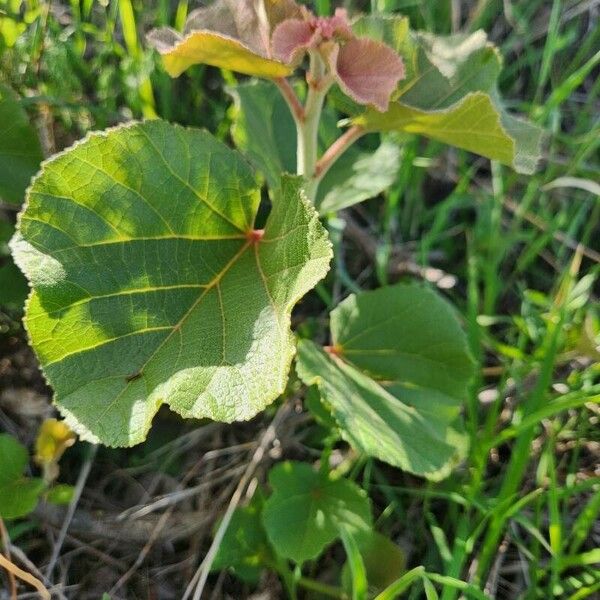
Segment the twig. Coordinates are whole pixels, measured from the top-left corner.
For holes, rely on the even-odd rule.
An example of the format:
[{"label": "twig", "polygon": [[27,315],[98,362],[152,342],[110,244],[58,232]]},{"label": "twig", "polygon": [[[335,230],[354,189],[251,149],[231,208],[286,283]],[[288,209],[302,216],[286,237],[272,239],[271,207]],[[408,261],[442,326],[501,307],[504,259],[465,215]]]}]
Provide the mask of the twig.
[{"label": "twig", "polygon": [[182,600],[188,600],[193,590],[193,600],[200,600],[203,591],[213,562],[227,530],[233,515],[254,472],[262,460],[267,449],[275,439],[278,427],[290,410],[290,403],[281,406],[271,423],[263,435],[247,467],[238,484],[209,549],[203,560],[186,589]]},{"label": "twig", "polygon": [[293,88],[287,79],[283,78],[275,78],[273,81],[280,91],[289,107],[296,122],[303,122],[305,117],[305,111]]},{"label": "twig", "polygon": [[0,555],[0,566],[7,570],[10,573],[22,580],[28,583],[37,590],[44,600],[51,600],[51,596],[49,592],[42,582],[29,573],[21,569],[1,554]]},{"label": "twig", "polygon": [[[11,558],[10,551],[10,539],[6,528],[3,520],[0,516],[0,535],[2,540],[2,544],[8,560],[12,559]],[[11,600],[16,600],[17,596],[17,586],[15,576],[11,571],[7,570],[8,575]]]},{"label": "twig", "polygon": [[130,522],[135,519],[142,517],[159,508],[168,506],[167,510],[160,516],[147,541],[131,567],[124,573],[110,590],[108,595],[113,595],[128,582],[143,563],[155,543],[168,522],[174,511],[176,502],[185,498],[197,495],[202,490],[228,478],[224,477],[214,479],[189,489],[184,489],[188,482],[194,477],[206,460],[230,452],[232,448],[228,448],[226,453],[223,449],[205,453],[189,471],[182,480],[173,494],[158,500],[140,509],[134,509],[138,512],[131,513],[126,511],[119,516],[118,521],[128,517]]},{"label": "twig", "polygon": [[98,447],[97,445],[92,445],[87,458],[82,467],[77,480],[72,498],[67,510],[64,521],[55,544],[48,564],[45,572],[45,576],[50,579],[59,556],[67,534],[68,529],[75,513],[75,511],[91,469]]},{"label": "twig", "polygon": [[196,486],[184,489],[177,490],[141,507],[135,507],[120,514],[117,519],[119,521],[139,519],[158,510],[172,506],[181,502],[189,498],[195,497],[200,492],[206,489],[209,489],[219,483],[225,482],[244,470],[243,464],[232,468],[228,465],[224,474],[218,477],[215,477]]}]

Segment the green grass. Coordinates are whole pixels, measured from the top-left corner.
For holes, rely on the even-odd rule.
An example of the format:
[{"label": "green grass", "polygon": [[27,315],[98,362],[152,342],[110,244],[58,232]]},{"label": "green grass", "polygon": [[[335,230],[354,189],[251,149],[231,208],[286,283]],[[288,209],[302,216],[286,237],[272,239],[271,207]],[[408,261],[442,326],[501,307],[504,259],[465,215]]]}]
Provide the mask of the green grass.
[{"label": "green grass", "polygon": [[[401,589],[407,598],[454,600],[461,596],[527,600],[557,598],[575,600],[598,597],[600,590],[600,557],[591,539],[600,511],[600,478],[598,472],[600,373],[598,346],[600,323],[594,285],[599,272],[600,197],[581,188],[599,182],[600,32],[584,2],[478,0],[467,4],[445,0],[371,0],[358,3],[363,10],[405,12],[414,26],[449,34],[458,21],[466,31],[484,27],[501,47],[506,59],[500,87],[513,108],[543,126],[551,133],[543,168],[532,177],[517,176],[508,169],[420,139],[405,143],[398,182],[384,197],[362,204],[345,216],[360,224],[376,242],[376,252],[367,261],[340,229],[337,277],[321,288],[321,297],[339,299],[356,288],[381,286],[419,271],[439,283],[459,308],[479,370],[465,410],[471,445],[469,458],[448,480],[429,485],[369,460],[343,466],[369,491],[379,514],[378,528],[403,542],[410,569],[381,600],[394,597]],[[232,76],[200,67],[175,81],[165,76],[142,36],[151,26],[182,23],[193,3],[129,0],[55,2],[66,9],[61,21],[45,1],[0,2],[0,8],[26,26],[18,39],[0,41],[0,76],[16,87],[33,116],[45,115],[47,146],[57,151],[92,129],[103,128],[122,120],[155,116],[206,128],[228,141],[230,101],[224,87]],[[108,454],[114,469],[128,468],[127,453]],[[353,558],[356,595],[362,597],[360,560]],[[575,178],[578,188],[549,185],[563,177]],[[323,15],[337,3],[321,0],[315,3]],[[344,541],[352,556],[352,540]]]}]

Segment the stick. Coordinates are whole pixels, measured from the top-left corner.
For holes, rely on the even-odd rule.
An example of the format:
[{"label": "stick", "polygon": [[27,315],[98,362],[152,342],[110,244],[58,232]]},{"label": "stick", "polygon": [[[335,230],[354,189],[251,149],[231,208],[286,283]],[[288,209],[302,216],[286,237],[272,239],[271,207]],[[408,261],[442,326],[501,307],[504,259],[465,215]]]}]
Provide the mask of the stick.
[{"label": "stick", "polygon": [[280,408],[269,426],[263,435],[247,467],[238,484],[209,549],[203,560],[186,589],[182,600],[188,600],[195,586],[193,600],[200,600],[203,591],[213,562],[230,523],[231,519],[254,472],[261,461],[267,449],[275,439],[278,427],[291,408],[288,404],[284,404]]},{"label": "stick", "polygon": [[98,448],[98,445],[92,445],[90,452],[80,471],[74,491],[73,497],[69,504],[67,512],[56,542],[54,545],[50,560],[45,571],[45,576],[50,579],[66,537],[68,529],[75,513],[76,508],[88,477]]},{"label": "stick", "polygon": [[[10,541],[7,530],[5,526],[4,522],[0,516],[0,534],[6,557],[9,561],[11,559],[10,550]],[[11,600],[17,600],[17,586],[15,576],[11,571],[7,571],[8,575]]]},{"label": "stick", "polygon": [[49,592],[40,580],[18,567],[12,562],[5,558],[3,554],[0,554],[0,565],[13,575],[28,583],[37,590],[44,600],[51,600],[51,596]]}]

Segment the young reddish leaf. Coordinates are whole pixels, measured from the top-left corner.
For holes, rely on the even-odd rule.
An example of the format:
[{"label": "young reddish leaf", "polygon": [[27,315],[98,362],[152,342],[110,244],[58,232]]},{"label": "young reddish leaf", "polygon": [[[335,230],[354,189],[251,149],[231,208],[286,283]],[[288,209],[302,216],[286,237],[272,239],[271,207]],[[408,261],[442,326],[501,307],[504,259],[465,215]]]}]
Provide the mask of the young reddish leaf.
[{"label": "young reddish leaf", "polygon": [[308,21],[300,19],[288,19],[279,24],[274,30],[272,38],[272,51],[274,57],[286,63],[295,63],[307,49],[311,47],[314,43],[316,34]]},{"label": "young reddish leaf", "polygon": [[403,61],[397,53],[390,47],[380,42],[365,38],[353,38],[340,47],[333,50],[330,56],[330,64],[337,81],[344,92],[359,104],[371,104],[381,111],[386,111],[392,94],[405,73]]},{"label": "young reddish leaf", "polygon": [[318,31],[322,40],[348,40],[353,38],[354,34],[350,26],[346,9],[337,8],[333,17],[312,17],[311,22],[316,31]]},{"label": "young reddish leaf", "polygon": [[331,17],[316,17],[306,11],[303,19],[289,19],[279,24],[274,30],[271,43],[274,56],[284,62],[298,62],[306,50],[319,48],[319,44],[349,40],[354,37],[347,18],[347,12],[343,9],[337,9],[335,15]]}]

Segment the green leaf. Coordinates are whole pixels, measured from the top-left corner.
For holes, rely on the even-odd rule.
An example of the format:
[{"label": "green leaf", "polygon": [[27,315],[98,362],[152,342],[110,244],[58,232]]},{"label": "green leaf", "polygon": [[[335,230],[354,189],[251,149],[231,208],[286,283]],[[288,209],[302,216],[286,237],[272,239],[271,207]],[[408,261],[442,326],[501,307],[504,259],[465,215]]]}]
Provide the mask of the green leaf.
[{"label": "green leaf", "polygon": [[28,453],[26,448],[13,437],[7,434],[0,434],[0,517],[7,519],[19,518],[28,514],[34,509],[43,490],[45,485],[42,480],[24,478],[23,473],[28,463]]},{"label": "green leaf", "polygon": [[416,49],[414,58],[416,62],[414,78],[403,80],[397,96],[402,103],[425,110],[437,110],[450,107],[468,94],[479,91],[491,93],[495,88],[502,66],[501,56],[497,48],[488,42],[485,32],[480,30],[470,34],[459,34],[448,36],[438,36],[423,32],[412,35]]},{"label": "green leaf", "polygon": [[293,173],[296,169],[296,129],[292,116],[286,103],[273,83],[261,81],[254,81],[239,85],[229,90],[236,104],[236,110],[232,130],[232,136],[236,145],[265,177],[270,188],[274,190],[279,187],[283,171]]},{"label": "green leaf", "polygon": [[27,449],[12,436],[8,434],[0,434],[0,486],[10,483],[21,477],[28,463],[28,454]]},{"label": "green leaf", "polygon": [[465,453],[466,449],[460,421],[460,411],[473,369],[465,337],[450,306],[432,291],[417,286],[397,285],[349,297],[331,313],[331,327],[334,346],[327,353],[308,340],[299,344],[297,368],[299,375],[306,385],[317,384],[340,427],[342,436],[353,446],[369,455],[416,474],[435,480],[442,479]]},{"label": "green leaf", "polygon": [[302,195],[299,178],[285,177],[263,233],[253,228],[261,195],[253,174],[241,157],[207,133],[174,126],[158,120],[93,134],[47,163],[29,191],[26,209],[20,216],[18,232],[11,244],[16,261],[33,285],[24,320],[33,346],[55,394],[55,399],[69,426],[87,440],[114,446],[132,445],[144,441],[154,415],[163,402],[185,417],[208,418],[228,422],[251,418],[284,391],[294,348],[289,319],[293,305],[327,273],[332,248],[314,210]]},{"label": "green leaf", "polygon": [[373,152],[347,151],[326,175],[319,188],[318,208],[322,214],[343,209],[379,195],[393,185],[399,170],[400,162],[400,149],[397,144],[391,141],[383,141],[377,150]]},{"label": "green leaf", "polygon": [[261,514],[263,503],[262,497],[257,494],[248,506],[237,509],[234,513],[210,570],[217,571],[226,568],[232,568],[246,580],[249,574],[252,579],[256,580],[261,568],[273,563],[274,559],[273,552],[268,542],[261,518]]},{"label": "green leaf", "polygon": [[36,132],[30,123],[27,114],[22,107],[16,94],[8,87],[0,83],[0,199],[10,203],[19,204],[24,200],[26,189],[30,182],[31,178],[38,170],[43,156],[41,146]]},{"label": "green leaf", "polygon": [[40,479],[31,479],[21,478],[10,483],[0,486],[0,517],[7,519],[13,519],[25,516],[32,512],[35,508],[38,502],[40,496],[44,489],[45,485],[44,481]]},{"label": "green leaf", "polygon": [[[354,535],[366,570],[370,596],[374,595],[384,589],[400,577],[405,570],[406,561],[404,552],[388,538],[380,533],[372,530],[359,531]],[[342,574],[345,589],[350,589],[348,565],[345,565]]]},{"label": "green leaf", "polygon": [[468,95],[447,109],[427,111],[422,110],[397,102],[391,104],[389,110],[385,113],[369,110],[361,116],[355,118],[355,122],[369,129],[381,131],[396,131],[419,134],[481,155],[513,167],[517,171],[523,173],[533,173],[539,160],[542,137],[542,131],[533,125],[500,112],[493,102],[491,96],[482,92],[475,92]]},{"label": "green leaf", "polygon": [[370,504],[367,496],[357,485],[350,481],[342,479],[332,480],[326,475],[313,470],[310,465],[298,462],[284,462],[273,467],[269,474],[269,482],[274,492],[266,502],[263,512],[263,521],[269,540],[278,554],[282,557],[291,559],[298,563],[315,558],[330,544],[339,537],[339,529],[342,525],[352,532],[371,527],[372,523]]},{"label": "green leaf", "polygon": [[496,87],[503,61],[496,47],[489,43],[484,31],[448,36],[437,36],[426,33],[408,32],[404,18],[372,16],[359,19],[354,25],[355,31],[391,45],[404,56],[407,67],[407,77],[401,82],[388,111],[384,114],[371,108],[359,115],[356,107],[350,107],[354,122],[374,131],[395,131],[422,135],[470,151],[511,166],[518,172],[533,173],[541,156],[543,132],[540,128],[510,115],[503,109]]},{"label": "green leaf", "polygon": [[[276,87],[271,83],[260,81],[240,85],[230,90],[237,104],[232,134],[236,145],[265,177],[271,189],[279,187],[282,172],[294,172],[296,167],[296,130],[293,119],[287,105]],[[365,152],[354,146],[347,150],[326,174],[319,186],[316,204],[322,214],[348,207],[379,195],[394,183],[400,164],[400,150],[397,144],[389,140],[383,142],[375,152]],[[337,118],[333,111],[325,109],[321,125],[319,146],[321,153],[342,133],[337,124]]]}]

